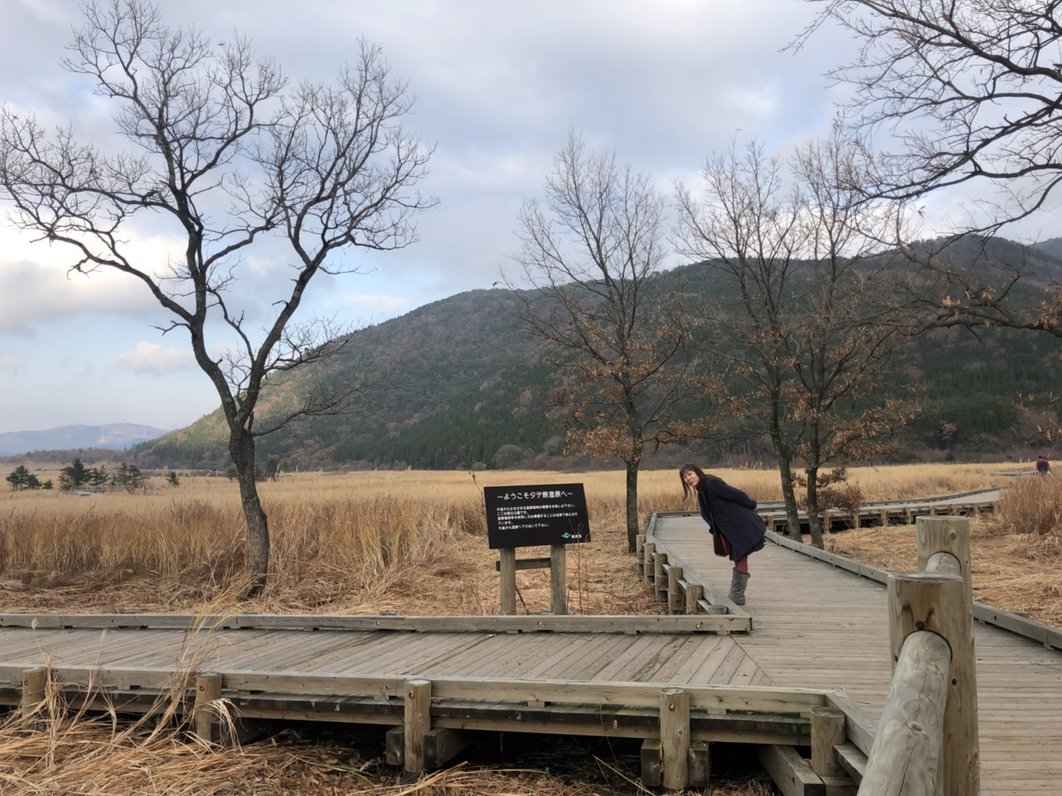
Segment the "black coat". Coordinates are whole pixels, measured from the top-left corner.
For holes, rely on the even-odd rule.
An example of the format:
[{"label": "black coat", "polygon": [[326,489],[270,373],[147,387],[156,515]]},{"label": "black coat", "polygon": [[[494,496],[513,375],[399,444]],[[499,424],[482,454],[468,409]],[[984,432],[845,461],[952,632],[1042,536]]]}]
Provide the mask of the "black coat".
[{"label": "black coat", "polygon": [[736,561],[763,547],[766,529],[764,521],[755,511],[757,503],[744,492],[727,484],[720,478],[708,476],[697,487],[698,504],[702,518],[707,522],[711,533],[720,533],[729,543],[731,560]]}]

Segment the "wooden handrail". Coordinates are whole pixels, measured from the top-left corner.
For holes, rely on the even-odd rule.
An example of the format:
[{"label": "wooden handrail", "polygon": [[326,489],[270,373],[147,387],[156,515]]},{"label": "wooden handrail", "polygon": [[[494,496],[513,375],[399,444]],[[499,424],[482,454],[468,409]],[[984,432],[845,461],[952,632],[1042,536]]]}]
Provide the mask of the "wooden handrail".
[{"label": "wooden handrail", "polygon": [[954,796],[976,796],[979,792],[979,763],[976,683],[974,663],[972,594],[968,519],[955,517],[930,517],[917,519],[919,572],[889,575],[890,639],[894,663],[893,680],[859,791],[862,796],[894,794]]}]

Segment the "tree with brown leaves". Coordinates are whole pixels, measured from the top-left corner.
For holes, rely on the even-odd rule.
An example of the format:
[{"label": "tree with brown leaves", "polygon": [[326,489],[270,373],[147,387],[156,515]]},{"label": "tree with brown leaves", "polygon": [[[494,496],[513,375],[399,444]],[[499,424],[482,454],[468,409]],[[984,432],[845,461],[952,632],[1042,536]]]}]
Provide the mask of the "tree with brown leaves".
[{"label": "tree with brown leaves", "polygon": [[895,322],[895,307],[881,300],[891,282],[886,269],[873,264],[882,227],[892,224],[893,206],[864,203],[860,189],[871,167],[866,149],[836,128],[830,136],[799,148],[790,163],[790,180],[782,161],[770,157],[754,142],[743,154],[735,148],[709,158],[704,173],[704,196],[700,202],[680,185],[682,247],[688,254],[707,260],[734,290],[735,301],[717,314],[716,355],[744,387],[734,394],[718,396],[737,414],[769,435],[779,468],[789,528],[798,537],[795,461],[802,464],[812,542],[823,546],[817,493],[823,466],[848,459],[864,459],[880,453],[887,433],[910,419],[912,408],[907,402],[877,400],[876,387],[886,375],[890,356],[904,338],[904,325]]},{"label": "tree with brown leaves", "polygon": [[516,292],[519,314],[532,333],[550,345],[559,370],[554,413],[567,430],[568,449],[623,461],[626,473],[626,515],[628,546],[632,552],[639,529],[638,474],[644,454],[666,444],[686,440],[698,434],[698,425],[677,418],[675,407],[691,394],[688,347],[692,321],[681,296],[660,294],[651,281],[665,260],[664,199],[653,190],[647,177],[617,164],[613,154],[593,154],[574,132],[555,158],[555,169],[545,182],[545,202],[528,201],[521,210],[520,223],[523,245],[516,257],[530,290]]}]

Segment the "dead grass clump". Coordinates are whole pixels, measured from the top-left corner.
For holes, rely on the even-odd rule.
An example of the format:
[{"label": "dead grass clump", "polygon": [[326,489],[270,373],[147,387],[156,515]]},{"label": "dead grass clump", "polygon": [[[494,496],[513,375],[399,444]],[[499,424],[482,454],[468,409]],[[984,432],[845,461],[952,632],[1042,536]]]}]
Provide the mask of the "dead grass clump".
[{"label": "dead grass clump", "polygon": [[[971,519],[971,550],[974,600],[1057,627],[1062,627],[1062,585],[1057,574],[1058,559],[1035,554],[1039,538],[1029,534],[1001,534],[994,524],[999,520],[988,515]],[[826,536],[826,549],[892,572],[908,572],[917,569],[916,530],[914,524],[853,530]]]},{"label": "dead grass clump", "polygon": [[1044,548],[1057,554],[1062,546],[1062,479],[1035,476],[1020,479],[1003,493],[992,525],[998,532],[1028,534],[1041,540]]}]

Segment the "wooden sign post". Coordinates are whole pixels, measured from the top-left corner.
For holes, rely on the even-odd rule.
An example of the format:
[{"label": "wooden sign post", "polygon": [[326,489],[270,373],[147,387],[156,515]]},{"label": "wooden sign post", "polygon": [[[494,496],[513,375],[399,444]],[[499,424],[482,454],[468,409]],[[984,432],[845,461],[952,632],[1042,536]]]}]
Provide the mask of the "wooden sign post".
[{"label": "wooden sign post", "polygon": [[[590,535],[583,484],[553,484],[545,485],[484,487],[489,547],[499,550],[498,569],[500,576],[501,613],[516,614],[516,570],[549,567],[551,571],[551,612],[559,615],[566,614],[566,544],[588,542]],[[516,547],[550,545],[550,558],[516,560]]]}]

